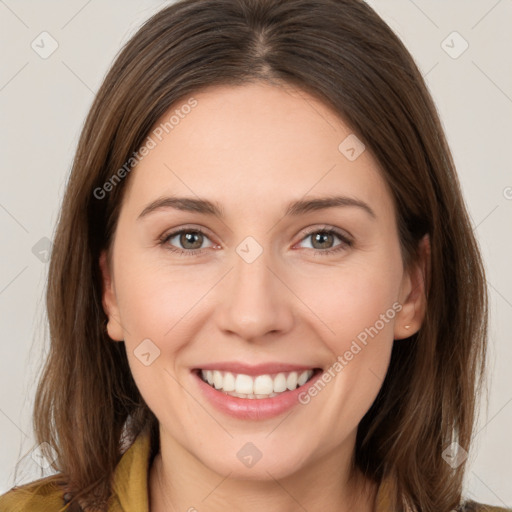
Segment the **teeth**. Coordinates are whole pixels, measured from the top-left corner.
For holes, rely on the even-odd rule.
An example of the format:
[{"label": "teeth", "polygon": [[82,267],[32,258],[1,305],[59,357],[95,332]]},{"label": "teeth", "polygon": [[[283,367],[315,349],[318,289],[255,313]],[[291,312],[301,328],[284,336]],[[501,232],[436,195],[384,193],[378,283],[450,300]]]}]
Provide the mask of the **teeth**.
[{"label": "teeth", "polygon": [[307,381],[309,377],[308,378],[307,372],[303,372],[299,377],[297,383],[298,381],[298,385],[300,386],[304,385]]},{"label": "teeth", "polygon": [[248,394],[252,394],[254,391],[253,379],[249,375],[237,374],[235,381],[235,392],[239,393]]},{"label": "teeth", "polygon": [[287,380],[287,387],[289,390],[293,390],[297,388],[297,384],[298,376],[297,372],[292,372],[288,375]]},{"label": "teeth", "polygon": [[228,391],[230,392],[235,391],[235,379],[232,373],[226,373],[222,382],[222,385],[218,387],[222,387],[224,391]]},{"label": "teeth", "polygon": [[273,379],[268,375],[259,375],[254,380],[254,394],[267,395],[274,392],[273,385]]},{"label": "teeth", "polygon": [[306,370],[302,372],[296,372],[280,373],[272,375],[267,374],[254,377],[243,374],[234,374],[230,372],[223,372],[216,370],[201,370],[202,379],[216,389],[237,397],[253,399],[273,397],[288,390],[293,390],[300,386],[304,385],[313,375],[313,370]]},{"label": "teeth", "polygon": [[284,373],[279,373],[274,379],[274,390],[277,394],[278,393],[285,391],[287,388],[287,381],[286,377]]},{"label": "teeth", "polygon": [[213,382],[214,386],[216,389],[220,389],[223,385],[223,381],[222,374],[218,371],[214,371],[213,374]]}]

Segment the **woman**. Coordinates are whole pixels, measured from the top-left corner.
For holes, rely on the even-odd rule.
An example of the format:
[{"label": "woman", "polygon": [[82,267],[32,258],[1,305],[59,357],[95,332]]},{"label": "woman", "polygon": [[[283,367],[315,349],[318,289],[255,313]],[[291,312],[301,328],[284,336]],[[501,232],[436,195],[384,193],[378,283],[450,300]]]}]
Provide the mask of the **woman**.
[{"label": "woman", "polygon": [[37,440],[58,456],[52,463],[57,474],[10,491],[0,499],[0,510],[64,510],[145,512],[242,510],[295,511],[399,511],[500,510],[464,500],[462,484],[486,354],[487,304],[484,271],[449,151],[432,99],[411,56],[386,24],[361,0],[182,0],[153,15],[123,49],[99,90],[81,135],[54,242],[47,295],[52,348],[36,396],[34,416]]}]

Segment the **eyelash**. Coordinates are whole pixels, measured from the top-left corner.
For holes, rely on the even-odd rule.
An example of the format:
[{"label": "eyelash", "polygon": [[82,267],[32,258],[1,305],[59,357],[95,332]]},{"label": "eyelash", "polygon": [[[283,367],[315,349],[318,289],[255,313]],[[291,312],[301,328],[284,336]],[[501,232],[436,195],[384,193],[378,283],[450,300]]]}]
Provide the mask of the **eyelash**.
[{"label": "eyelash", "polygon": [[[336,229],[327,226],[323,228],[315,228],[310,230],[304,234],[300,241],[302,241],[312,235],[317,233],[330,234],[334,235],[340,239],[342,243],[332,249],[318,250],[312,249],[316,255],[331,255],[340,251],[352,247],[353,241]],[[197,249],[185,250],[174,247],[167,243],[172,238],[183,233],[197,233],[209,238],[205,232],[198,228],[184,228],[164,235],[159,239],[159,245],[163,246],[168,250],[181,256],[192,256],[201,253],[205,249]]]}]

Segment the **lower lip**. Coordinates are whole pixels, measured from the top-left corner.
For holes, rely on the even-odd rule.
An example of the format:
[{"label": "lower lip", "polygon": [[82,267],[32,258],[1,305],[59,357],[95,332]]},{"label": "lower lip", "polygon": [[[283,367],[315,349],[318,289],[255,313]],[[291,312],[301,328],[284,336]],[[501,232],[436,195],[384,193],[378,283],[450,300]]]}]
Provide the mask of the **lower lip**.
[{"label": "lower lip", "polygon": [[247,399],[231,396],[214,388],[202,380],[198,373],[194,371],[193,374],[198,382],[200,388],[206,397],[216,408],[222,412],[239,419],[254,420],[261,420],[275,417],[280,415],[299,404],[299,395],[307,391],[319,379],[323,372],[319,371],[305,384],[294,390],[284,392],[274,397],[259,399]]}]

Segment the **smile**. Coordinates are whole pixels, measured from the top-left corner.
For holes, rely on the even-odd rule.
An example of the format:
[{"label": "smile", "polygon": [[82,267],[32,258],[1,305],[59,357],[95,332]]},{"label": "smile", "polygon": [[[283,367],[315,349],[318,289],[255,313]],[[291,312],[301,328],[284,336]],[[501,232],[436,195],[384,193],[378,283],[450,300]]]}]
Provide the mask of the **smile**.
[{"label": "smile", "polygon": [[200,370],[199,374],[203,381],[207,383],[215,389],[234,397],[248,399],[260,399],[271,398],[288,391],[292,391],[305,384],[313,377],[316,370],[312,369],[301,371],[281,372],[273,374],[264,374],[252,376],[244,374],[228,372],[216,370]]},{"label": "smile", "polygon": [[236,418],[240,420],[263,420],[272,418],[285,413],[291,409],[303,405],[299,400],[299,395],[305,392],[319,380],[324,370],[320,367],[274,361],[255,364],[249,364],[245,361],[218,361],[199,364],[191,369],[191,374],[200,394],[206,399],[207,403],[222,413]]}]

